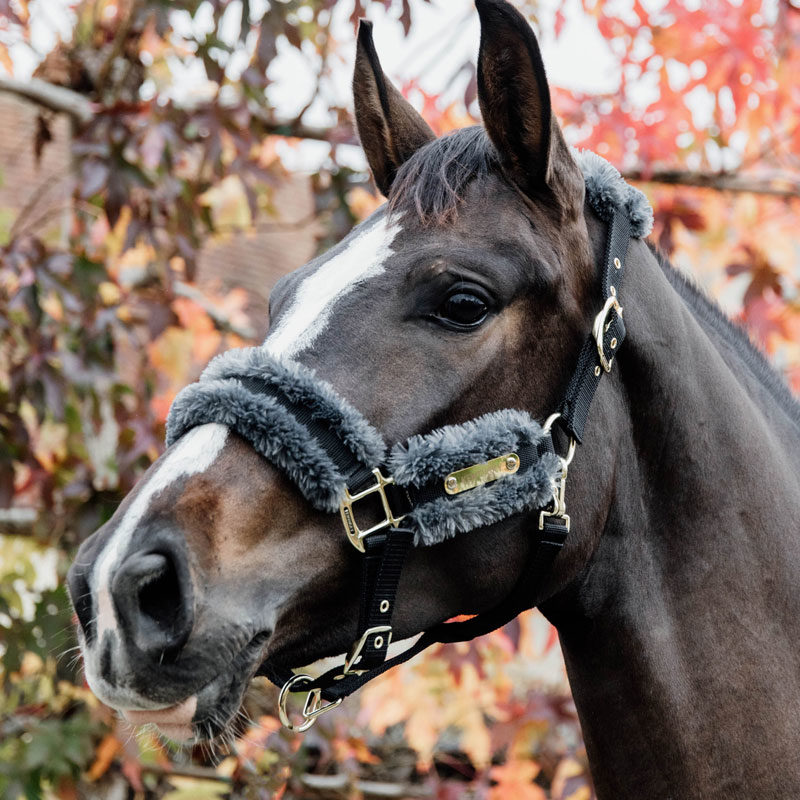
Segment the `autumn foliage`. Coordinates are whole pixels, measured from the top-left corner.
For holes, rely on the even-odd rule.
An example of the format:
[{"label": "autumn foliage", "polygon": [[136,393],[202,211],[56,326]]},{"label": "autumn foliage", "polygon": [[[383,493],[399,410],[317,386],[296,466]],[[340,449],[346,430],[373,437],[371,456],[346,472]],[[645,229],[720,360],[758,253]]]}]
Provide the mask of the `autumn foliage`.
[{"label": "autumn foliage", "polygon": [[[382,6],[408,35],[423,0],[310,0],[268,4],[214,0],[86,0],[69,4],[72,34],[43,57],[32,82],[0,83],[40,109],[34,151],[46,149],[55,113],[68,116],[73,129],[70,211],[57,236],[25,223],[0,231],[0,683],[0,798],[143,796],[171,798],[404,796],[590,800],[592,792],[575,711],[564,683],[554,631],[532,613],[473,643],[443,646],[376,681],[303,737],[291,736],[276,723],[273,689],[255,685],[238,738],[212,752],[177,753],[148,730],[134,735],[86,691],[74,656],[71,613],[61,581],[76,545],[102,523],[163,447],[163,422],[173,395],[216,353],[249,341],[253,328],[244,291],[212,294],[195,285],[198,255],[205,243],[280,217],[272,197],[289,175],[279,155],[305,139],[326,143],[328,156],[313,178],[323,250],[379,204],[364,175],[340,164],[340,148],[354,141],[350,115],[323,91],[334,62],[352,57],[340,25]],[[615,77],[614,90],[602,95],[555,87],[552,98],[571,142],[604,155],[647,192],[655,208],[655,241],[747,327],[798,391],[800,387],[800,259],[796,229],[800,200],[800,7],[787,0],[701,3],[677,0],[645,5],[579,0],[545,11],[532,2],[517,4],[537,22],[545,42],[567,42],[572,22],[588,20],[607,46]],[[414,78],[401,85],[439,133],[473,122],[476,111],[474,67],[469,61],[441,79],[465,85],[462,97],[445,101]],[[285,119],[271,106],[271,64],[286,51],[304,55],[319,74],[314,95],[296,119]],[[13,76],[15,48],[31,40],[31,10],[24,0],[0,0],[0,66]],[[192,94],[176,90],[185,69],[203,75]],[[312,102],[327,104],[326,126],[308,124]],[[436,64],[436,42],[427,59]]]}]

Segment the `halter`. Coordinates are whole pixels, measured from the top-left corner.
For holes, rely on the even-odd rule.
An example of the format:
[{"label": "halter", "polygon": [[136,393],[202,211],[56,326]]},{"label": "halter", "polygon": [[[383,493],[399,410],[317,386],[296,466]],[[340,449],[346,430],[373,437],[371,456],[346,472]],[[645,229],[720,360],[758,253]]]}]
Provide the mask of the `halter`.
[{"label": "halter", "polygon": [[[167,423],[167,440],[170,445],[193,427],[213,422],[231,427],[292,481],[310,504],[322,512],[339,512],[347,540],[362,554],[361,595],[357,634],[343,664],[316,678],[265,661],[257,671],[280,687],[279,716],[286,728],[303,731],[365,683],[436,643],[465,641],[497,629],[534,604],[539,589],[571,528],[566,508],[566,485],[569,465],[582,438],[591,403],[602,376],[610,371],[626,335],[619,295],[630,237],[647,234],[653,216],[642,194],[625,183],[614,168],[590,152],[578,156],[585,175],[589,202],[608,225],[605,253],[600,269],[601,307],[581,351],[560,408],[541,426],[523,411],[506,408],[458,425],[446,426],[387,448],[381,434],[328,384],[300,364],[274,359],[262,347],[230,351],[214,359],[197,382],[185,388],[174,401]],[[410,648],[388,659],[396,592],[405,558],[411,546],[428,546],[460,534],[488,526],[526,512],[535,512],[530,555],[516,584],[499,605],[464,622],[441,623],[424,632]],[[286,707],[290,694],[303,692],[306,696],[300,725],[292,722]],[[566,455],[558,455],[552,436],[555,423],[568,435]]]}]

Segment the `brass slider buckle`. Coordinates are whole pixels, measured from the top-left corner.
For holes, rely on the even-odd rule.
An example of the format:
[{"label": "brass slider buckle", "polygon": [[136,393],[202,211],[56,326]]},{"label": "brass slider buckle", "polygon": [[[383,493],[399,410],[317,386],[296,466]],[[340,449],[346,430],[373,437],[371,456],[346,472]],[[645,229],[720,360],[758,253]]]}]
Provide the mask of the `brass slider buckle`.
[{"label": "brass slider buckle", "polygon": [[304,732],[314,725],[318,717],[341,704],[343,698],[339,698],[335,701],[323,706],[320,688],[311,689],[307,694],[303,709],[301,713],[303,720],[300,724],[293,723],[289,715],[287,707],[288,697],[297,683],[313,681],[310,675],[298,674],[289,679],[280,690],[278,702],[279,718],[284,727],[293,732]]},{"label": "brass slider buckle", "polygon": [[[600,361],[603,368],[607,373],[611,371],[614,358],[607,358],[604,350],[603,339],[611,324],[607,319],[613,309],[619,317],[622,317],[623,309],[618,300],[615,293],[613,293],[606,301],[602,309],[595,318],[593,325],[593,336],[595,340]],[[614,340],[611,345],[615,345]]]},{"label": "brass slider buckle", "polygon": [[[344,498],[340,504],[340,513],[347,537],[353,546],[361,552],[365,552],[363,540],[370,535],[388,527],[397,527],[405,516],[395,517],[390,507],[385,490],[385,486],[395,484],[394,477],[385,478],[381,473],[379,468],[372,471],[376,479],[376,484],[354,495],[346,488]],[[378,494],[383,508],[385,519],[367,530],[362,531],[357,525],[353,510],[354,504],[373,494]]]},{"label": "brass slider buckle", "polygon": [[[356,663],[360,657],[369,637],[375,634],[384,634],[386,638],[386,647],[391,643],[392,633],[392,626],[376,626],[365,631],[357,642],[355,642],[345,659],[344,668],[344,674],[361,674],[364,670],[353,669]],[[384,643],[382,637],[377,637],[375,644],[377,649],[381,649]]]}]

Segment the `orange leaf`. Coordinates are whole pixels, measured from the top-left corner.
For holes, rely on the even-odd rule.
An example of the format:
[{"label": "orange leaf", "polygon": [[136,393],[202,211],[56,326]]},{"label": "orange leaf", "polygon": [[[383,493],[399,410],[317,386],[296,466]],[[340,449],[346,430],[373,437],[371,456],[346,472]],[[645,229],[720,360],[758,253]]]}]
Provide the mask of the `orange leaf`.
[{"label": "orange leaf", "polygon": [[1,64],[11,77],[14,73],[14,67],[7,47],[2,43],[0,43],[0,66]]},{"label": "orange leaf", "polygon": [[516,759],[499,766],[491,767],[490,777],[497,783],[489,791],[489,800],[506,800],[511,797],[517,800],[547,800],[547,796],[543,789],[532,782],[540,772],[540,767],[535,761],[529,760]]},{"label": "orange leaf", "polygon": [[92,782],[96,781],[105,774],[111,765],[115,757],[122,749],[122,743],[112,734],[108,734],[97,747],[95,755],[95,760],[87,773],[87,779]]}]

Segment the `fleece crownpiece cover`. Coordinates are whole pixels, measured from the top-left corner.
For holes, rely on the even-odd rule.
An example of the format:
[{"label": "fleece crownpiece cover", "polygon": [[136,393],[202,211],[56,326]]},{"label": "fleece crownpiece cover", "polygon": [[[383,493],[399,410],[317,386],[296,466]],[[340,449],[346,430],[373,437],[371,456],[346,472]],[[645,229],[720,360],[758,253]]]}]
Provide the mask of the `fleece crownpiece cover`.
[{"label": "fleece crownpiece cover", "polygon": [[175,398],[167,422],[167,443],[172,444],[193,427],[211,422],[226,425],[248,441],[258,452],[290,479],[309,503],[321,511],[334,512],[344,498],[348,479],[320,441],[320,430],[333,434],[366,469],[379,467],[412,495],[415,489],[442,483],[449,473],[513,452],[522,454],[519,472],[453,496],[437,495],[414,506],[403,523],[415,531],[415,544],[428,545],[502,520],[516,513],[543,507],[552,497],[561,462],[551,451],[536,456],[536,447],[545,435],[540,425],[524,412],[511,409],[494,412],[462,424],[443,427],[394,446],[389,454],[381,434],[328,384],[302,365],[273,358],[263,348],[253,347],[230,351],[214,359],[197,382],[187,387]]}]

